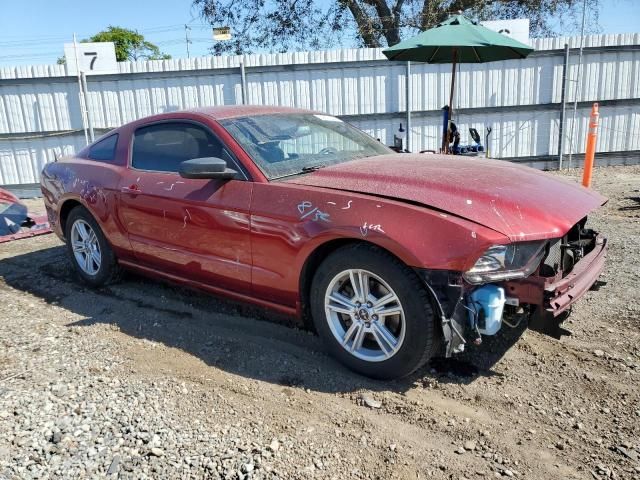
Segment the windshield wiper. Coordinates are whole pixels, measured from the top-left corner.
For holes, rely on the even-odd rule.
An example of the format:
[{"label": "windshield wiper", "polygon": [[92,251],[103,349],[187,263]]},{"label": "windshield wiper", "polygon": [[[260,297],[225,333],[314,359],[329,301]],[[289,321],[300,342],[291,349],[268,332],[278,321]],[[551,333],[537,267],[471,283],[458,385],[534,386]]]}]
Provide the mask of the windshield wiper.
[{"label": "windshield wiper", "polygon": [[304,166],[301,170],[286,174],[281,175],[279,176],[271,177],[270,180],[276,180],[280,179],[314,172],[326,166],[325,164],[318,164],[320,165],[308,166]]},{"label": "windshield wiper", "polygon": [[301,171],[303,173],[307,173],[314,172],[322,168],[326,167],[326,165],[324,164],[317,164],[319,165],[307,166],[303,167]]}]

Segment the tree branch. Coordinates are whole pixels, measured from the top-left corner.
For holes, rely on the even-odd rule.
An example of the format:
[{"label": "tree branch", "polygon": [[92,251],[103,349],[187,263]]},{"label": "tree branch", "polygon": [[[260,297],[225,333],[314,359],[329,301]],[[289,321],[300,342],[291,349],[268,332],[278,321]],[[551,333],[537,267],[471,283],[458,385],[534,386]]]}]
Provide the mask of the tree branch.
[{"label": "tree branch", "polygon": [[[385,0],[362,0],[367,4],[375,8],[378,17],[382,26],[382,34],[385,38],[389,47],[400,42],[399,21],[399,14],[397,18],[387,4]],[[405,0],[397,0],[400,4]]]},{"label": "tree branch", "polygon": [[366,46],[370,48],[379,48],[381,45],[374,31],[372,23],[369,17],[356,1],[358,0],[340,0],[342,4],[348,8],[352,15],[358,27],[358,32]]},{"label": "tree branch", "polygon": [[[574,20],[582,4],[581,0],[192,0],[194,6],[211,26],[226,25],[231,27],[234,33],[231,41],[213,43],[211,50],[217,53],[229,52],[240,53],[256,51],[288,51],[294,49],[318,49],[343,43],[345,39],[341,34],[354,32],[359,44],[374,48],[398,43],[403,33],[410,35],[417,30],[426,30],[444,20],[452,13],[461,10],[471,17],[479,20],[494,19],[529,18],[532,35],[548,34],[575,26]],[[590,12],[596,12],[595,6],[602,0],[587,0]]]},{"label": "tree branch", "polygon": [[403,5],[404,5],[404,0],[397,0],[396,3],[392,9],[394,18],[395,18],[397,23],[399,24],[400,17]]}]

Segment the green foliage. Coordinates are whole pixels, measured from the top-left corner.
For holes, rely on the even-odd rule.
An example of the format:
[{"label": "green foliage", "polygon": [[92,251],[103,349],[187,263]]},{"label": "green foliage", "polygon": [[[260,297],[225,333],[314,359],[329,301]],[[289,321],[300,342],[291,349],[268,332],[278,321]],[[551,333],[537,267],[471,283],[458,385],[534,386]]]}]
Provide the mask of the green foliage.
[{"label": "green foliage", "polygon": [[105,30],[100,32],[87,39],[81,41],[86,42],[114,42],[117,61],[121,61],[145,59],[150,60],[168,59],[172,56],[161,52],[157,46],[150,42],[145,40],[144,36],[133,30],[115,26],[110,26]]},{"label": "green foliage", "polygon": [[[371,48],[390,46],[436,25],[458,11],[463,11],[466,16],[477,20],[530,18],[531,36],[549,36],[575,33],[582,13],[582,0],[193,0],[193,6],[211,26],[230,26],[233,36],[230,41],[215,42],[211,50],[213,54],[228,53],[240,54],[261,51],[281,51],[330,48],[348,43]],[[586,0],[589,16],[589,31],[597,30],[597,6],[601,0]]]}]

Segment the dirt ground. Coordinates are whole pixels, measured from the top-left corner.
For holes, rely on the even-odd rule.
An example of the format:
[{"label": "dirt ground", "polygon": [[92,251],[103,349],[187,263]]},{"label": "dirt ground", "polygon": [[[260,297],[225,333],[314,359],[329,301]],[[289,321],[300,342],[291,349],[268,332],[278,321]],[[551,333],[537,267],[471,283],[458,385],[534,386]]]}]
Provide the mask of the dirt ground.
[{"label": "dirt ground", "polygon": [[610,198],[609,203],[591,218],[590,225],[609,236],[610,250],[603,289],[587,293],[565,325],[574,333],[558,341],[524,329],[509,330],[452,361],[435,361],[409,378],[392,382],[377,382],[352,374],[325,354],[318,338],[310,332],[291,327],[286,318],[201,293],[130,275],[117,285],[95,291],[83,287],[74,279],[60,240],[50,235],[0,245],[0,479],[8,478],[323,478],[472,479],[502,477],[541,479],[640,479],[640,167],[609,167],[595,171],[595,188]]}]

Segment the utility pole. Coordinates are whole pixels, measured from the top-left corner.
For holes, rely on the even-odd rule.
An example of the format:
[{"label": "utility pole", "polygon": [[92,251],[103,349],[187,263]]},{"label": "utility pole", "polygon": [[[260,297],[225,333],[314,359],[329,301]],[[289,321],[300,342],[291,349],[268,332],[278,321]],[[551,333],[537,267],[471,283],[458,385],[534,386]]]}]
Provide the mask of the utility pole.
[{"label": "utility pole", "polygon": [[582,22],[579,55],[577,76],[574,88],[574,104],[570,138],[570,148],[568,162],[568,168],[572,168],[572,161],[574,138],[574,134],[577,111],[577,104],[579,99],[582,81],[581,77],[582,71],[582,64],[584,40],[585,23],[586,15],[587,0],[583,0]]},{"label": "utility pole", "polygon": [[191,42],[189,38],[189,33],[190,27],[186,24],[184,25],[185,31],[185,40],[186,44],[187,58],[190,58],[190,52],[189,45]]}]

